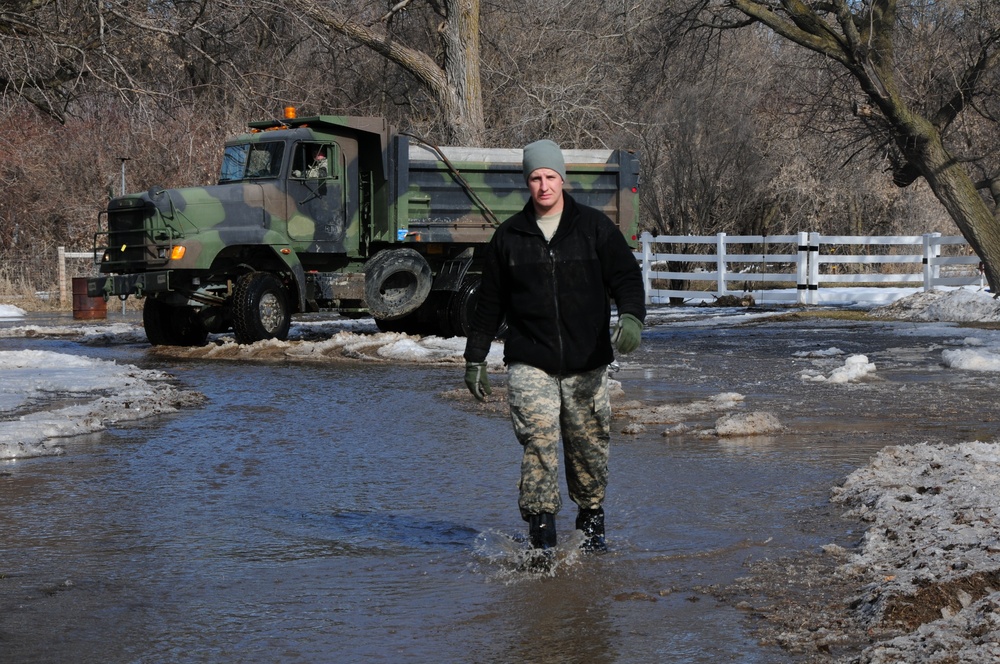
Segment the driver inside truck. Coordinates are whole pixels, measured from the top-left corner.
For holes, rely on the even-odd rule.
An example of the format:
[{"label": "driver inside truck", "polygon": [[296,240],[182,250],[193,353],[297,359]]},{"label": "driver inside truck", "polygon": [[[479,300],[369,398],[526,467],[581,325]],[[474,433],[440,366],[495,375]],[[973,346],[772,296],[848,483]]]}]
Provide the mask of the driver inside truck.
[{"label": "driver inside truck", "polygon": [[314,144],[302,144],[297,151],[294,168],[292,175],[297,178],[324,179],[329,176],[329,169],[325,146]]},{"label": "driver inside truck", "polygon": [[309,178],[327,178],[329,171],[326,156],[321,150],[316,156],[307,172],[306,177]]}]

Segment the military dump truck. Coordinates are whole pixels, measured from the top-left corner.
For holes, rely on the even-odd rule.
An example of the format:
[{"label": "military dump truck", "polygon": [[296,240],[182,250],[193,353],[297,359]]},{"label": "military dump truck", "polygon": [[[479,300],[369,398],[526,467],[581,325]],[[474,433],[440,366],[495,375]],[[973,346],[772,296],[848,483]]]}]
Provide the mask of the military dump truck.
[{"label": "military dump truck", "polygon": [[[101,214],[94,244],[101,276],[88,279],[88,296],[144,297],[143,320],[148,340],[155,345],[202,345],[210,333],[232,330],[238,343],[286,338],[293,313],[333,310],[347,316],[373,316],[380,330],[463,337],[474,307],[481,271],[479,252],[500,222],[523,207],[527,199],[519,149],[436,147],[391,127],[383,119],[323,115],[297,118],[289,112],[284,119],[250,123],[248,132],[226,141],[217,185],[174,189],[153,186],[144,192],[114,198]],[[638,156],[623,150],[566,150],[567,190],[580,201],[606,211],[634,246],[638,212]]]}]

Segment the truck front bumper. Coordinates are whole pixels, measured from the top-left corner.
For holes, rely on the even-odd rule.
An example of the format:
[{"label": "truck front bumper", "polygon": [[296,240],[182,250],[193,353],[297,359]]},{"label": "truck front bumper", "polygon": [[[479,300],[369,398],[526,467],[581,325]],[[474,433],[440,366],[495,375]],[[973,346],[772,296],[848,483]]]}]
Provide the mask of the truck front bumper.
[{"label": "truck front bumper", "polygon": [[88,278],[87,283],[88,296],[93,297],[126,296],[131,295],[142,296],[148,293],[166,292],[170,290],[170,270],[143,273],[115,275]]}]

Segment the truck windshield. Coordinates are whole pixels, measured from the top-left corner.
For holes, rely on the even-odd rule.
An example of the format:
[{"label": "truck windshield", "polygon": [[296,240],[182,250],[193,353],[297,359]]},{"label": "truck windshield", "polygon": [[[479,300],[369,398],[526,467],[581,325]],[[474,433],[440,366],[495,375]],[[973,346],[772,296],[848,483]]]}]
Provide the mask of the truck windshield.
[{"label": "truck windshield", "polygon": [[224,153],[219,181],[227,182],[245,179],[268,178],[276,177],[280,174],[284,145],[281,141],[268,143],[240,144],[227,146]]}]

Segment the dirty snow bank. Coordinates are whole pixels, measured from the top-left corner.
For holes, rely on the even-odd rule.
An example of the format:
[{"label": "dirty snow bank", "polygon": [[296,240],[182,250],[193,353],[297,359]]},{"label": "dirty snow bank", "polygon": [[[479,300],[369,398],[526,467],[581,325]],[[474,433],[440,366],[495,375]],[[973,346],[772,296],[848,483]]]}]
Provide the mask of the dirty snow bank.
[{"label": "dirty snow bank", "polygon": [[993,295],[983,291],[963,289],[953,290],[934,290],[916,293],[902,298],[889,305],[873,309],[868,313],[873,317],[899,320],[920,321],[985,322],[1000,322],[1000,300],[994,299]]},{"label": "dirty snow bank", "polygon": [[627,418],[631,421],[643,424],[674,424],[683,422],[692,417],[714,412],[731,410],[742,404],[745,396],[737,393],[722,393],[702,400],[693,401],[686,404],[667,404],[651,407],[638,401],[629,401],[619,404],[616,409],[616,414]]},{"label": "dirty snow bank", "polygon": [[1000,595],[993,593],[952,617],[921,625],[915,632],[866,649],[859,660],[858,664],[897,664],[934,663],[981,664],[1000,661]]},{"label": "dirty snow bank", "polygon": [[859,549],[838,572],[864,583],[857,609],[870,630],[906,634],[866,648],[859,661],[867,663],[906,662],[977,662],[1000,661],[1000,502],[1000,443],[969,442],[957,445],[925,444],[884,448],[868,466],[852,473],[841,487],[834,490],[833,501],[848,508],[847,514],[871,522]]},{"label": "dirty snow bank", "polygon": [[109,424],[135,420],[200,404],[204,397],[197,393],[179,390],[167,382],[168,374],[104,360],[46,351],[23,350],[19,351],[0,351],[0,460],[59,454],[63,452],[56,440],[102,430]]},{"label": "dirty snow bank", "polygon": [[[402,361],[449,366],[464,364],[465,339],[457,337],[449,338],[412,336],[402,333],[328,328],[321,332],[292,336],[286,341],[274,339],[258,341],[252,344],[239,344],[229,335],[218,336],[206,345],[198,347],[154,347],[153,352],[158,355],[175,358],[191,358],[221,360],[288,361],[308,362],[357,361],[393,363]],[[487,358],[491,373],[503,371],[503,345],[495,341]]]},{"label": "dirty snow bank", "polygon": [[[745,398],[743,394],[729,392],[686,403],[651,406],[638,401],[613,402],[613,410],[615,417],[629,422],[620,433],[632,435],[643,433],[649,424],[670,424],[662,433],[664,437],[692,434],[707,438],[718,437],[734,438],[766,435],[782,432],[786,429],[774,414],[769,412],[742,412]],[[706,428],[702,421],[707,417],[714,417],[721,411],[722,415],[716,418],[714,428]]]},{"label": "dirty snow bank", "polygon": [[718,419],[715,426],[715,432],[720,437],[736,437],[765,435],[783,432],[785,428],[774,413],[763,411],[745,413],[730,413]]},{"label": "dirty snow bank", "polygon": [[127,343],[146,343],[146,337],[142,327],[131,323],[111,323],[97,322],[93,323],[70,325],[40,325],[32,324],[0,328],[0,338],[56,338],[61,337],[72,338],[86,345],[107,345]]}]

